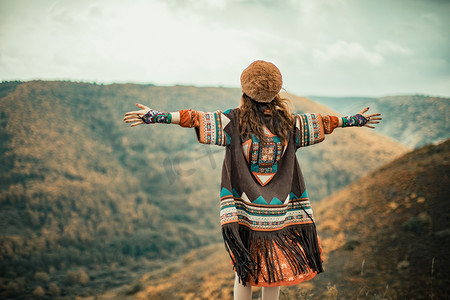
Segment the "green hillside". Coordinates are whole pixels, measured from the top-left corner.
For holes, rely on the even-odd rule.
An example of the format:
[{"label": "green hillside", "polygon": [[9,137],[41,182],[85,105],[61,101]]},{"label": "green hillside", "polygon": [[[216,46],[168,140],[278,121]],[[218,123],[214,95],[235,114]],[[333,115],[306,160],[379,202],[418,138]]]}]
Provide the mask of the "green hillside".
[{"label": "green hillside", "polygon": [[368,105],[372,111],[381,112],[383,117],[383,122],[377,127],[377,131],[386,135],[410,147],[415,148],[445,140],[450,138],[450,99],[446,98],[418,95],[406,95],[402,96],[391,96],[378,98],[360,97],[328,97],[310,96],[312,100],[325,105],[345,115],[353,113]]},{"label": "green hillside", "polygon": [[[125,112],[134,109],[134,104],[140,102],[157,109],[173,111],[185,108],[199,109],[205,111],[222,110],[239,105],[240,91],[235,89],[189,87],[185,86],[165,87],[130,84],[99,85],[83,83],[34,81],[30,82],[9,82],[0,84],[1,131],[0,211],[0,297],[20,298],[26,295],[91,295],[108,288],[130,282],[144,272],[157,269],[192,249],[220,241],[221,237],[218,225],[218,193],[220,169],[224,153],[223,148],[198,144],[193,130],[167,125],[141,126],[133,129],[121,121]],[[405,147],[371,130],[353,128],[340,130],[328,137],[324,143],[298,151],[311,199],[321,199],[385,162],[406,151]],[[311,101],[293,96],[296,111],[333,113]]]}]

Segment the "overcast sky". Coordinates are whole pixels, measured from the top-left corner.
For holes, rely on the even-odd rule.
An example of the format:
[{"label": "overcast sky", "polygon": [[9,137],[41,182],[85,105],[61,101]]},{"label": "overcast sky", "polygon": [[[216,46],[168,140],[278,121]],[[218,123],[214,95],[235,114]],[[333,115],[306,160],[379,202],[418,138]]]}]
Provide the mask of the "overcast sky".
[{"label": "overcast sky", "polygon": [[299,95],[360,96],[374,96],[418,93],[430,95],[450,96],[450,0],[287,0],[283,1],[267,0],[127,0],[76,0],[70,1],[38,0],[0,0],[0,80],[52,79],[110,83],[115,82],[151,83],[161,85],[181,84],[186,85],[239,87],[240,72],[257,58],[273,62],[282,70],[285,90]]}]

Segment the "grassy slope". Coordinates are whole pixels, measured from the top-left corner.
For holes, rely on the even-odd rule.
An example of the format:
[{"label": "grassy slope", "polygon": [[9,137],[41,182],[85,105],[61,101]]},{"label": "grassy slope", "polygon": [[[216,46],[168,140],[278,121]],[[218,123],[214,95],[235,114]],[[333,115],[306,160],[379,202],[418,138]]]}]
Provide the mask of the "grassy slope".
[{"label": "grassy slope", "polygon": [[414,151],[358,180],[339,192],[321,201],[317,206],[315,212],[318,217],[319,230],[326,250],[326,272],[318,278],[322,288],[327,281],[337,284],[338,290],[345,295],[370,299],[376,295],[385,295],[392,299],[424,299],[428,298],[443,299],[450,296],[448,271],[450,267],[448,256],[450,221],[449,195],[450,189],[450,140],[437,146],[427,146]]},{"label": "grassy slope", "polygon": [[[115,300],[124,299],[143,300],[148,299],[157,300],[174,299],[172,300],[193,299],[198,299],[207,300],[211,299],[232,300],[233,296],[234,274],[228,255],[225,250],[223,243],[219,243],[203,247],[192,251],[178,261],[166,265],[160,269],[145,274],[138,280],[132,283],[96,296],[98,300],[103,300],[110,299]],[[314,286],[308,282],[300,286],[282,287],[280,299],[310,299],[314,294],[312,290]],[[253,288],[253,299],[260,299],[261,295],[261,288]]]}]

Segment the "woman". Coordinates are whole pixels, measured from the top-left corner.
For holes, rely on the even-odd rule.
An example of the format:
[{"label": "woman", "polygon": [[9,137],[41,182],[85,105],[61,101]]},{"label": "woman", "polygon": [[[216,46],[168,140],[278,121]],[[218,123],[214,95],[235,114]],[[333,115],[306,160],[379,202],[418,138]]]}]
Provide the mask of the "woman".
[{"label": "woman", "polygon": [[226,248],[230,256],[236,274],[234,299],[251,299],[251,286],[262,286],[263,300],[278,299],[280,286],[297,284],[310,279],[322,271],[321,247],[302,174],[295,154],[298,148],[318,143],[324,140],[325,134],[331,134],[336,127],[365,126],[373,128],[370,124],[379,123],[379,114],[364,115],[368,108],[353,116],[346,117],[324,116],[317,114],[292,114],[286,102],[279,94],[282,87],[282,76],[277,67],[269,62],[255,61],[244,70],[241,76],[241,84],[243,93],[240,107],[225,111],[205,112],[190,110],[181,110],[177,112],[161,112],[137,103],[140,110],[126,113],[124,120],[133,127],[143,124],[166,123],[178,124],[183,127],[195,127],[199,143],[220,145],[227,148],[222,170],[220,212],[222,232]]}]

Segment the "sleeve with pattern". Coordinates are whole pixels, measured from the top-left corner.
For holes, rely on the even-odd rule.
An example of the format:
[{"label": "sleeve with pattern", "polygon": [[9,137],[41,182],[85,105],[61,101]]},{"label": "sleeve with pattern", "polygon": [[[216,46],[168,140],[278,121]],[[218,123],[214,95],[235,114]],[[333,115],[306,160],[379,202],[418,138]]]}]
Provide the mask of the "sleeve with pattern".
[{"label": "sleeve with pattern", "polygon": [[198,140],[200,143],[217,145],[222,146],[230,145],[231,139],[230,133],[226,129],[226,128],[230,121],[225,112],[218,111],[212,112],[205,112],[188,109],[186,110],[180,110],[180,121],[179,125],[183,127],[194,127],[196,131]]},{"label": "sleeve with pattern", "polygon": [[334,130],[339,125],[339,121],[338,117],[329,115],[323,116],[319,114],[315,113],[306,113],[304,114],[299,114],[295,115],[295,136],[297,148],[302,147],[308,146],[322,142],[325,138],[325,134],[331,134]]}]

